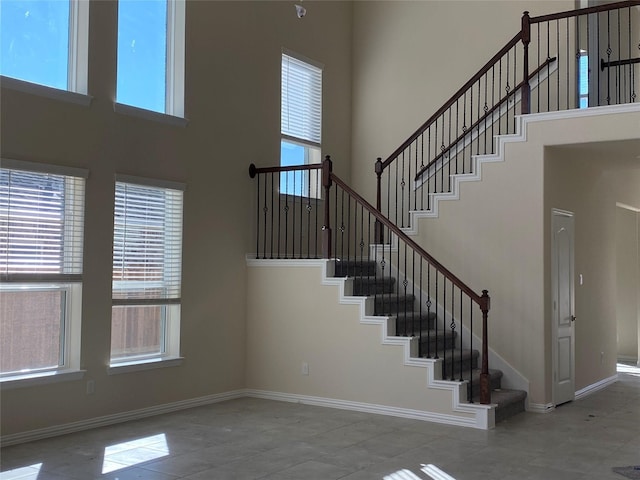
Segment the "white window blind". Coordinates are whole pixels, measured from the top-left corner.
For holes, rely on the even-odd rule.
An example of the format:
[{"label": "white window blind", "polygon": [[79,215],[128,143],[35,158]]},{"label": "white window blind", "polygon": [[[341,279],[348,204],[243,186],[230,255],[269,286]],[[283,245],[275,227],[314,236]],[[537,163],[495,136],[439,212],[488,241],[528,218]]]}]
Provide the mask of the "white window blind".
[{"label": "white window blind", "polygon": [[320,146],[321,140],[322,94],[322,69],[286,54],[282,54],[281,87],[281,134],[292,139],[302,140]]},{"label": "white window blind", "polygon": [[81,281],[82,268],[85,178],[73,176],[2,168],[0,172],[0,273],[3,281]]},{"label": "white window blind", "polygon": [[174,189],[121,182],[116,182],[114,226],[113,259],[113,296],[114,304],[140,304],[142,299],[151,303],[170,303],[179,302],[181,291],[182,218],[183,208],[183,191]]}]

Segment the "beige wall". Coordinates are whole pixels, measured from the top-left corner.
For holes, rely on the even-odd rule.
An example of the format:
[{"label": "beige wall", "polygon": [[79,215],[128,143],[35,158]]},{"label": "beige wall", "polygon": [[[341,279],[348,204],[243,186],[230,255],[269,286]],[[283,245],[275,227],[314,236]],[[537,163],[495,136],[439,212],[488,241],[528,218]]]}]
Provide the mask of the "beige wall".
[{"label": "beige wall", "polygon": [[354,187],[370,200],[375,198],[375,183],[374,164],[377,157],[386,158],[421,125],[501,48],[520,30],[521,17],[524,10],[529,10],[532,16],[576,8],[574,0],[540,1],[378,1],[354,2],[353,50],[353,123],[352,174]]},{"label": "beige wall", "polygon": [[[530,382],[529,403],[541,405],[551,402],[550,307],[550,208],[579,209],[592,217],[593,212],[583,205],[586,185],[591,177],[586,169],[562,170],[552,160],[557,154],[545,147],[610,138],[638,138],[639,113],[529,123],[526,142],[505,144],[505,162],[483,164],[482,181],[461,184],[459,201],[443,201],[439,203],[439,218],[418,220],[417,239],[431,254],[476,291],[488,289],[492,299],[489,324],[489,338],[491,347]],[[601,315],[577,328],[576,389],[581,389],[615,373],[615,305],[608,299],[603,300],[606,304],[591,305],[597,286],[606,283],[602,289],[615,298],[615,259],[613,246],[603,260],[590,261],[587,253],[599,245],[593,238],[601,238],[589,230],[600,228],[589,222],[577,237],[576,271],[583,273],[588,280],[578,296],[577,315],[595,307],[610,324],[601,338],[603,319]],[[576,187],[565,190],[578,196],[570,202],[557,201],[566,185],[557,179],[569,174]],[[615,214],[615,200],[611,196],[607,207],[596,205],[611,229],[615,230],[615,217],[606,217],[605,213]],[[638,150],[637,142],[621,141],[617,157]],[[627,197],[639,183],[618,183],[619,198]],[[597,366],[591,371],[588,350],[598,348]],[[615,178],[624,179],[623,171],[636,169],[637,163],[627,160],[625,169],[618,172]],[[599,153],[611,152],[612,145],[602,144]],[[600,365],[599,353],[605,347],[605,363]],[[579,151],[592,152],[595,147],[589,144]],[[591,201],[596,202],[599,196],[589,193]],[[608,178],[604,183],[609,189],[612,180]]]},{"label": "beige wall", "polygon": [[[402,345],[382,345],[383,325],[361,325],[360,305],[339,304],[341,286],[322,284],[322,266],[285,267],[281,265],[248,267],[247,356],[247,389],[307,396],[419,411],[456,416],[466,420],[473,419],[473,414],[452,411],[452,395],[450,390],[427,389],[427,368],[404,365],[405,351]],[[302,363],[307,363],[309,375],[302,375]],[[283,292],[288,292],[284,301]]]},{"label": "beige wall", "polygon": [[629,208],[619,206],[616,210],[616,246],[617,268],[616,272],[617,292],[616,303],[618,358],[624,360],[637,362],[639,358],[638,341],[639,334],[640,304],[639,249],[639,227],[640,213]]},{"label": "beige wall", "polygon": [[[6,435],[238,389],[245,387],[245,359],[246,273],[245,256],[251,249],[253,183],[247,175],[248,164],[273,165],[279,162],[280,55],[282,46],[324,64],[323,151],[343,160],[335,162],[335,171],[348,179],[347,161],[350,150],[351,23],[352,5],[345,2],[304,2],[309,14],[302,20],[296,17],[292,2],[238,2],[188,1],[186,15],[186,129],[114,113],[117,5],[115,1],[91,2],[89,77],[89,93],[95,98],[89,108],[2,89],[1,153],[3,157],[81,167],[91,171],[87,185],[81,367],[87,370],[85,380],[2,392],[1,431]],[[111,251],[114,178],[115,172],[184,182],[187,186],[185,198],[181,353],[186,357],[182,366],[113,376],[107,376],[110,340],[111,286]],[[95,379],[95,395],[85,395],[86,379]]]}]

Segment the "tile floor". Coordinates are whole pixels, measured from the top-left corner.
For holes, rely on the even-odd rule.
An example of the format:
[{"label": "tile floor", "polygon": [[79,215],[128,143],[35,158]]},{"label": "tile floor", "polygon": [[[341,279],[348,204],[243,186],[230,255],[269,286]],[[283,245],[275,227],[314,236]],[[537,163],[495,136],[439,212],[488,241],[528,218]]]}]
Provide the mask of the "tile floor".
[{"label": "tile floor", "polygon": [[627,369],[616,383],[583,399],[564,405],[549,414],[523,413],[498,425],[494,431],[484,431],[334,409],[246,398],[1,449],[0,480],[17,479],[57,480],[130,479],[159,480],[287,479],[304,480],[397,480],[538,479],[625,480],[611,468],[640,464],[640,369]]}]

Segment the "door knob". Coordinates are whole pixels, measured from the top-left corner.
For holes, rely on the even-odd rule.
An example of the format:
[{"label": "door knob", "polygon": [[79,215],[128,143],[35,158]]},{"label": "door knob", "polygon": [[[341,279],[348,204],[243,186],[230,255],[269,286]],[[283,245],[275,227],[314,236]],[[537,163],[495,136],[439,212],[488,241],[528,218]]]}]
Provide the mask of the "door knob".
[{"label": "door knob", "polygon": [[571,321],[574,322],[576,321],[576,317],[575,315],[571,315]]}]

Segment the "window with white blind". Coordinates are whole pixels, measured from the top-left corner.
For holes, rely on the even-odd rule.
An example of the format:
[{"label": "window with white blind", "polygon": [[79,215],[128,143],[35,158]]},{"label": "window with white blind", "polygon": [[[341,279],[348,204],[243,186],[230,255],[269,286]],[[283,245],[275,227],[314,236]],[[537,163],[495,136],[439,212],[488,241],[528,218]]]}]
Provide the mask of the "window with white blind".
[{"label": "window with white blind", "polygon": [[112,295],[111,364],[152,361],[179,357],[181,274],[182,242],[183,185],[125,176],[116,176],[114,223]]},{"label": "window with white blind", "polygon": [[[321,162],[322,87],[322,67],[308,60],[304,60],[286,51],[282,54],[281,77],[281,166],[290,166],[317,163]],[[307,172],[289,172],[281,174],[280,183],[280,192],[292,195],[318,197],[321,190],[317,184],[317,179],[311,178]]]},{"label": "window with white blind", "polygon": [[80,358],[80,334],[83,257],[85,170],[3,159],[0,174],[0,376],[3,381],[79,370]]}]

